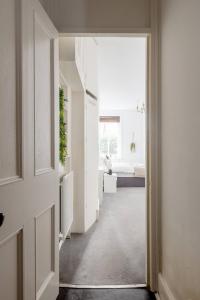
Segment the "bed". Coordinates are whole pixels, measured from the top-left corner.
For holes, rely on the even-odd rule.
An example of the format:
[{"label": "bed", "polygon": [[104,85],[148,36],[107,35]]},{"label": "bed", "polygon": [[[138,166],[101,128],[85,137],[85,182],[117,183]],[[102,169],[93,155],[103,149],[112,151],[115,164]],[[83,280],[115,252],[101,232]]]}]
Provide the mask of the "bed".
[{"label": "bed", "polygon": [[124,162],[116,162],[118,163],[113,163],[112,168],[113,173],[116,173],[117,175],[117,187],[145,187],[145,169],[144,165],[140,164],[134,165],[134,166]]}]

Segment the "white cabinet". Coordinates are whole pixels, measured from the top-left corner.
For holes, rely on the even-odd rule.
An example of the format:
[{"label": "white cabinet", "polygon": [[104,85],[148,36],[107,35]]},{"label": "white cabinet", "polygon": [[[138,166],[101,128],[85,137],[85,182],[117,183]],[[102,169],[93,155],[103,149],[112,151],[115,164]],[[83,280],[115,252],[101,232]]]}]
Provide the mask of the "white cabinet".
[{"label": "white cabinet", "polygon": [[93,99],[85,93],[79,92],[74,92],[72,95],[72,165],[74,173],[74,196],[75,200],[74,207],[74,221],[72,229],[72,232],[81,233],[86,232],[93,224],[96,220],[99,208],[98,183],[98,108],[97,101]]},{"label": "white cabinet", "polygon": [[85,88],[96,97],[98,97],[98,79],[97,75],[98,69],[98,63],[97,58],[98,50],[97,43],[95,39],[95,38],[90,37],[85,39],[85,84]]},{"label": "white cabinet", "polygon": [[97,78],[98,66],[97,58],[98,52],[98,46],[95,38],[91,37],[59,37],[59,48],[60,64],[62,72],[64,73],[67,80],[73,90],[79,91],[82,89],[87,90],[91,93],[96,97],[98,97],[98,82]]},{"label": "white cabinet", "polygon": [[85,64],[86,64],[85,58],[86,46],[86,38],[82,37],[76,37],[75,40],[75,59],[77,67],[80,77],[82,83],[84,88],[85,88],[86,72],[86,68]]},{"label": "white cabinet", "polygon": [[59,40],[59,50],[60,64],[60,68],[66,79],[68,83],[73,91],[83,91],[85,88],[85,43],[84,38],[80,37],[60,37]]},{"label": "white cabinet", "polygon": [[98,158],[99,154],[98,149],[98,108],[97,101],[92,98],[86,94],[85,97],[85,156],[85,231],[96,221],[97,215],[97,211],[99,210],[98,189]]},{"label": "white cabinet", "polygon": [[103,201],[103,189],[104,175],[104,171],[103,169],[99,169],[98,176],[98,183],[99,199],[99,205],[101,205]]},{"label": "white cabinet", "polygon": [[97,64],[98,63],[97,58],[97,50],[98,52],[97,42],[95,38],[91,37],[76,37],[74,41],[75,43],[75,60],[78,71],[84,88],[94,95],[96,97],[98,96],[98,92],[97,67],[98,69]]},{"label": "white cabinet", "polygon": [[110,175],[106,173],[104,175],[104,193],[116,193],[117,189],[117,174],[113,173],[114,174]]}]

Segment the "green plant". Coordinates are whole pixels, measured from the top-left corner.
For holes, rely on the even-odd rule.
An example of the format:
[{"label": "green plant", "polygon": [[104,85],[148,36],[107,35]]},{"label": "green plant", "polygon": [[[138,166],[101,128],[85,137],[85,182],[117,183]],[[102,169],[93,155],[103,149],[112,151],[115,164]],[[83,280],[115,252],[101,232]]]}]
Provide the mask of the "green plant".
[{"label": "green plant", "polygon": [[67,138],[65,125],[64,118],[64,91],[61,87],[59,90],[59,98],[60,116],[60,137],[59,154],[59,158],[62,165],[66,164],[65,163],[66,158],[67,154]]},{"label": "green plant", "polygon": [[135,152],[136,148],[136,146],[134,142],[133,141],[130,145],[130,150],[131,152]]}]

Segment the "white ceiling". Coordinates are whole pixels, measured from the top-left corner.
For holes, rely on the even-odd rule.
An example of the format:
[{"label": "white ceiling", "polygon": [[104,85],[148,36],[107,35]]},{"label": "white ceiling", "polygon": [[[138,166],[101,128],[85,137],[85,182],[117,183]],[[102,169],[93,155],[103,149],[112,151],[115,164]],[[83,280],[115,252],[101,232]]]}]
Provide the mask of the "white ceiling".
[{"label": "white ceiling", "polygon": [[98,66],[99,70],[98,74],[99,80],[99,90],[100,108],[101,110],[120,109],[135,109],[137,105],[145,101],[146,58],[146,38],[120,37],[103,37],[105,38],[98,37],[97,39],[99,46]]}]

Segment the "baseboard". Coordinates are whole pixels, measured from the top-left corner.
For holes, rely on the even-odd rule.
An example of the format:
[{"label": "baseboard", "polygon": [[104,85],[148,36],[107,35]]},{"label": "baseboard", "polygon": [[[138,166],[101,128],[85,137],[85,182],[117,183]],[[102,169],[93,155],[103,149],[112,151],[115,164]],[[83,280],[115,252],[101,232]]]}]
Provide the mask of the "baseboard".
[{"label": "baseboard", "polygon": [[100,220],[99,219],[100,211],[98,208],[96,211],[96,221]]},{"label": "baseboard", "polygon": [[156,300],[161,300],[158,292],[157,294],[156,292],[155,296]]},{"label": "baseboard", "polygon": [[159,298],[157,299],[164,300],[179,300],[175,298],[167,283],[165,279],[161,273],[160,272],[158,278],[158,282]]}]

